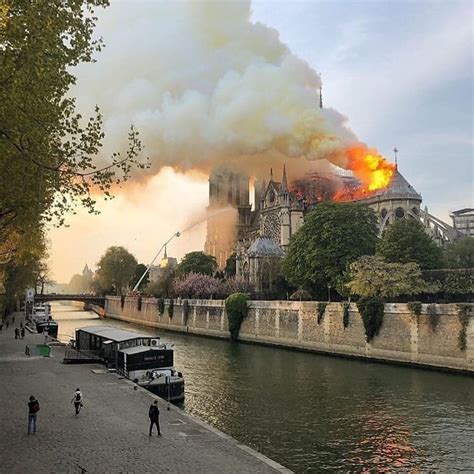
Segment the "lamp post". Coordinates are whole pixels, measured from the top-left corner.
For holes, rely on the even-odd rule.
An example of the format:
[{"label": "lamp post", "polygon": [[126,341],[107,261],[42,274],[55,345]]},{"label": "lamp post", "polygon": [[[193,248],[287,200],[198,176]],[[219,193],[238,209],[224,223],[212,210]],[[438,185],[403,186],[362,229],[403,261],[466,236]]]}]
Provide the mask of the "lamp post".
[{"label": "lamp post", "polygon": [[168,243],[176,237],[178,237],[182,234],[178,231],[169,238],[161,247],[158,251],[157,253],[140,278],[134,287],[132,291],[136,291],[144,278],[157,258]]}]

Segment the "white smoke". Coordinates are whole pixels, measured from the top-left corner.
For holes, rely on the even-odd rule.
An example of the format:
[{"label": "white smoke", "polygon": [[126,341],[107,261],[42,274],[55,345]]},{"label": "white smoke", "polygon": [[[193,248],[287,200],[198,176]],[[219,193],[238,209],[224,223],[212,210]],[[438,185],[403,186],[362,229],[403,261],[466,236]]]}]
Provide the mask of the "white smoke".
[{"label": "white smoke", "polygon": [[105,121],[105,152],[109,153],[124,145],[127,131],[132,122],[137,128],[152,164],[151,173],[166,165],[181,169],[208,169],[216,164],[240,160],[245,154],[247,161],[264,161],[267,154],[315,159],[328,157],[339,164],[344,164],[336,151],[357,140],[345,126],[345,118],[334,110],[318,108],[320,77],[308,64],[291,53],[280,40],[277,31],[262,24],[250,22],[251,10],[250,1],[228,2],[112,2],[111,6],[99,14],[98,34],[104,38],[106,46],[97,56],[98,62],[78,67],[78,85],[74,91],[81,111],[90,113],[96,104],[100,105]]}]

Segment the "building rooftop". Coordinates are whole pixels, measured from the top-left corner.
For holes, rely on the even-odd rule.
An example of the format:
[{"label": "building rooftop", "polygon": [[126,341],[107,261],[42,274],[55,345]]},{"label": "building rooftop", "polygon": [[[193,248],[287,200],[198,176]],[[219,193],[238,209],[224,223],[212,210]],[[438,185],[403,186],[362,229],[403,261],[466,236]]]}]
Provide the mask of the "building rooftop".
[{"label": "building rooftop", "polygon": [[461,208],[463,209],[456,210],[451,212],[451,215],[458,216],[465,214],[468,214],[474,212],[474,208]]},{"label": "building rooftop", "polygon": [[170,350],[170,346],[169,348],[165,343],[161,343],[160,345],[154,346],[142,345],[128,348],[124,349],[121,349],[120,352],[130,355],[143,352],[151,351],[155,351]]},{"label": "building rooftop", "polygon": [[374,192],[362,200],[372,201],[374,198],[379,199],[409,199],[422,201],[421,195],[414,189],[397,169],[392,179],[387,187]]},{"label": "building rooftop", "polygon": [[133,331],[129,331],[107,326],[91,326],[78,329],[81,331],[96,335],[116,342],[121,342],[134,339],[141,338],[151,338],[152,336],[146,334],[138,333]]},{"label": "building rooftop", "polygon": [[258,237],[249,248],[247,252],[248,256],[283,256],[283,250],[271,239],[267,237]]}]

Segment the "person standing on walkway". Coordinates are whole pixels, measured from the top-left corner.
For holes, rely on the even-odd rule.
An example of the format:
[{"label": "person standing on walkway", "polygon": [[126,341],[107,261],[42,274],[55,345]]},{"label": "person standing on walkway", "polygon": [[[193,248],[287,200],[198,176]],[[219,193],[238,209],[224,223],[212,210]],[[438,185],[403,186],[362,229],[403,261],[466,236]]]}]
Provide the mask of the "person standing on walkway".
[{"label": "person standing on walkway", "polygon": [[38,412],[40,408],[38,400],[32,395],[29,397],[28,408],[29,412],[28,419],[28,435],[32,434],[31,433],[35,434],[36,432],[37,420],[37,412]]},{"label": "person standing on walkway", "polygon": [[24,339],[25,335],[25,329],[23,326],[21,329],[21,339]]},{"label": "person standing on walkway", "polygon": [[75,414],[77,417],[83,404],[83,397],[81,392],[79,388],[76,388],[76,390],[70,403],[74,402],[75,412]]},{"label": "person standing on walkway", "polygon": [[20,332],[18,328],[15,328],[15,332],[14,330],[15,335],[15,339],[19,339],[20,335]]},{"label": "person standing on walkway", "polygon": [[159,413],[158,402],[159,401],[155,400],[149,409],[150,426],[149,431],[149,436],[152,436],[152,430],[154,425],[156,425],[158,433],[158,436],[162,436],[160,430],[159,417]]}]

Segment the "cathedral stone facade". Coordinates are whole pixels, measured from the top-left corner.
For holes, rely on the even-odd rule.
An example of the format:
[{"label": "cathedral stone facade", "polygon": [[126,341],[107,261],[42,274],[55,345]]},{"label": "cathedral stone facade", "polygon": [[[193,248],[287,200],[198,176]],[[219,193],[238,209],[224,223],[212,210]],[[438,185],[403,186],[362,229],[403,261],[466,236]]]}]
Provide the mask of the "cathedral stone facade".
[{"label": "cathedral stone facade", "polygon": [[[272,291],[275,279],[278,274],[278,263],[284,254],[292,237],[303,224],[305,214],[323,201],[333,199],[336,189],[330,184],[338,180],[348,187],[356,187],[359,183],[346,173],[335,171],[334,179],[326,176],[310,175],[303,185],[290,189],[285,167],[283,168],[280,182],[275,180],[271,170],[269,181],[255,182],[253,211],[249,197],[249,178],[243,174],[221,169],[213,172],[209,180],[209,199],[207,233],[205,252],[216,257],[219,266],[222,270],[231,254],[236,256],[236,271],[238,276],[254,284],[257,292],[267,292]],[[421,210],[422,198],[397,169],[389,186],[361,198],[353,198],[352,201],[366,203],[377,215],[380,236],[387,226],[399,219],[418,219],[424,226],[426,231],[438,244],[442,245],[457,238],[459,233],[453,228],[430,214],[427,209]]]}]

